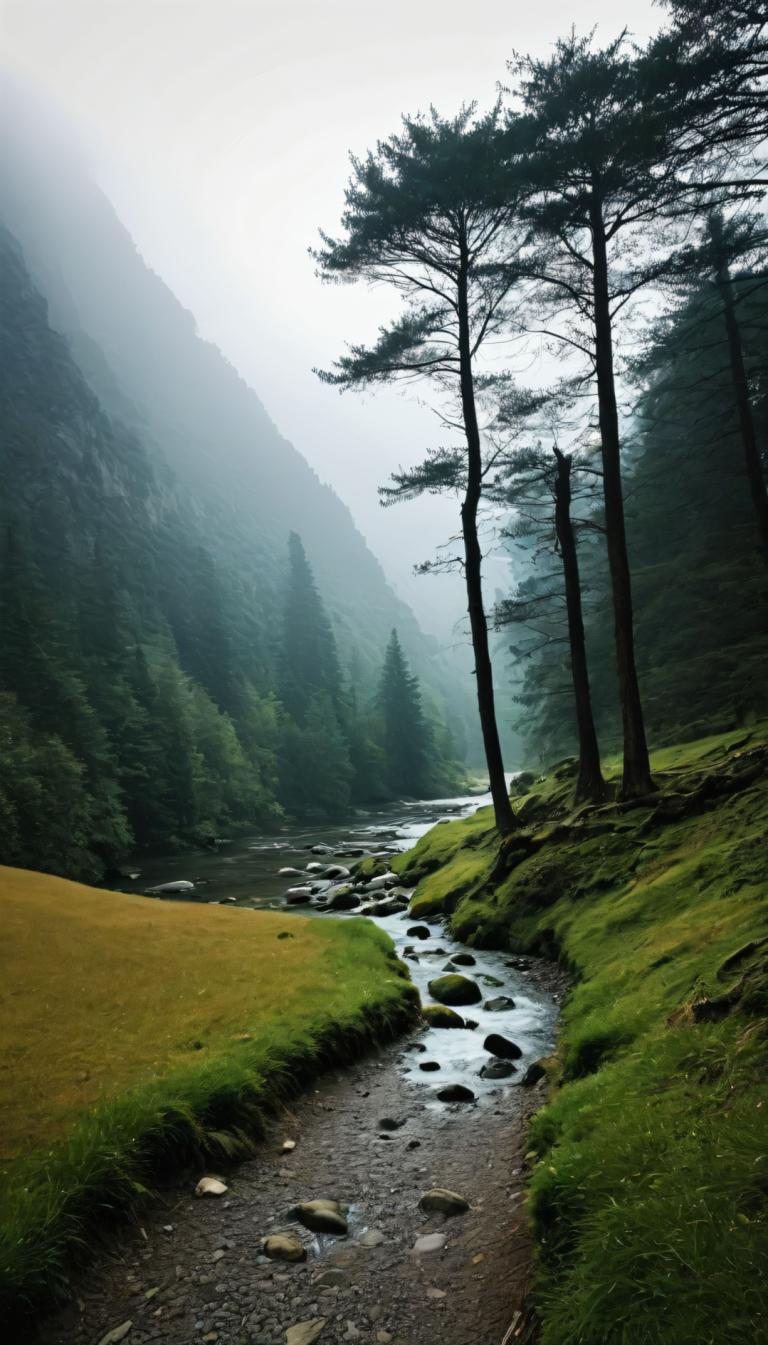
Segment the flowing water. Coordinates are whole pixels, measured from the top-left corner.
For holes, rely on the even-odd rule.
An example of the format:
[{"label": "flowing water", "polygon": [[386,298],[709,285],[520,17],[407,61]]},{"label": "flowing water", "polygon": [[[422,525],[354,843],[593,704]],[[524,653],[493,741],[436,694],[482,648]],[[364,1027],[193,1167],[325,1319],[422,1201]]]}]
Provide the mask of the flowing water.
[{"label": "flowing water", "polygon": [[[468,815],[491,801],[488,795],[392,805],[374,812],[358,813],[349,823],[311,826],[287,824],[268,834],[260,834],[223,844],[218,850],[142,860],[140,876],[120,883],[122,890],[141,892],[168,882],[187,880],[196,885],[187,899],[227,903],[243,907],[285,910],[287,920],[297,913],[322,919],[347,918],[351,916],[323,914],[313,906],[285,907],[285,891],[303,880],[279,875],[278,870],[287,867],[305,871],[308,863],[352,865],[360,855],[390,855],[410,848],[425,832],[445,819]],[[526,960],[497,952],[472,950],[475,966],[452,968],[476,980],[483,993],[483,1002],[456,1010],[476,1026],[463,1030],[427,1029],[401,1060],[405,1077],[425,1092],[428,1105],[443,1109],[435,1094],[447,1085],[459,1083],[472,1089],[479,1101],[495,1096],[518,1083],[527,1065],[552,1049],[558,1005],[547,989],[537,988],[538,977],[526,965]],[[391,937],[425,1003],[431,1000],[428,983],[442,973],[453,953],[468,951],[448,935],[441,921],[418,921],[429,937],[408,936],[415,920],[407,912],[375,919]],[[497,1033],[521,1047],[522,1055],[508,1079],[483,1078],[479,1072],[492,1061],[483,1044],[489,1033]],[[485,1005],[502,996],[513,1002],[498,1010]],[[313,845],[329,846],[330,853],[319,855],[310,852]],[[421,1069],[426,1063],[440,1068]]]}]

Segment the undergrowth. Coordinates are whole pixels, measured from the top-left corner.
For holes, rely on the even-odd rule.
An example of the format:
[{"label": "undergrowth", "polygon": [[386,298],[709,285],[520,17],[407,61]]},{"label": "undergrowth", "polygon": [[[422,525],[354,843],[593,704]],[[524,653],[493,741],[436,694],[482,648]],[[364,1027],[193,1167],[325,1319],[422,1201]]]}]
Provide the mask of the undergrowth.
[{"label": "undergrowth", "polygon": [[573,809],[570,765],[534,783],[522,800],[525,829],[500,846],[488,812],[470,829],[463,823],[436,827],[403,862],[404,877],[421,876],[414,903],[447,912],[453,932],[471,944],[558,955],[574,978],[562,1017],[559,1047],[549,1064],[550,1101],[533,1119],[529,1214],[538,1252],[534,1299],[541,1320],[541,1345],[718,1345],[724,1334],[752,1342],[768,1341],[768,855],[768,736],[764,726],[665,750],[653,759],[660,794],[632,808],[616,803],[601,808]]}]

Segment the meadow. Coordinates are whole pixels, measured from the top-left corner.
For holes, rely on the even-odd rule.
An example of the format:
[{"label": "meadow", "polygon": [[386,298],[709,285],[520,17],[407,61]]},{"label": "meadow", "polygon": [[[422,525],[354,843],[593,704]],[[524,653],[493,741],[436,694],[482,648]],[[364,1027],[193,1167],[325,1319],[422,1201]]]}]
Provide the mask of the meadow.
[{"label": "meadow", "polygon": [[0,870],[2,1016],[0,1026],[4,1066],[0,1074],[0,1307],[11,1313],[66,1292],[71,1264],[86,1247],[92,1226],[121,1217],[145,1197],[157,1175],[183,1163],[225,1162],[246,1153],[262,1133],[265,1117],[325,1066],[358,1053],[402,1028],[416,1012],[416,995],[385,934],[364,920],[323,921],[240,908],[162,901],[103,891],[46,875],[6,868]]}]

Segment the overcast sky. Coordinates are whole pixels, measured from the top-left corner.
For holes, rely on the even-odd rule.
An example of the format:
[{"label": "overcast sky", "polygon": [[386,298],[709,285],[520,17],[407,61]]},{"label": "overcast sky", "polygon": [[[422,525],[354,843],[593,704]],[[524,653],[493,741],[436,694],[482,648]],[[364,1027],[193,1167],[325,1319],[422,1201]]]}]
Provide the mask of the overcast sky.
[{"label": "overcast sky", "polygon": [[419,459],[425,446],[441,440],[432,412],[395,391],[362,398],[321,386],[310,369],[329,365],[348,341],[369,337],[393,307],[384,291],[321,286],[307,253],[320,226],[334,232],[341,211],[349,151],[360,153],[397,128],[400,114],[435,106],[449,114],[470,99],[489,105],[513,50],[542,52],[572,24],[607,41],[624,24],[641,39],[658,27],[663,14],[648,0],[477,0],[388,0],[322,0],[0,0],[3,61],[52,97],[78,129],[98,178],[146,259],[196,315],[201,333],[216,342],[254,387],[279,427],[350,506],[360,528],[426,626],[440,629],[453,605],[464,606],[456,581],[410,577],[410,569],[457,525],[457,504],[434,500],[382,512],[375,490],[393,468]]}]

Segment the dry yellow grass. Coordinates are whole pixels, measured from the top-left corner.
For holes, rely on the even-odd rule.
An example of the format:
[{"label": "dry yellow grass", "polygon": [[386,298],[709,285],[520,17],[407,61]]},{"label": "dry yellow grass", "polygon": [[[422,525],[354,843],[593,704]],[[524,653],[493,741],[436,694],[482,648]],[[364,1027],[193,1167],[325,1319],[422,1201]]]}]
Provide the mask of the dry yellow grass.
[{"label": "dry yellow grass", "polygon": [[[66,1136],[73,1123],[98,1104],[132,1087],[235,1050],[244,1034],[268,1041],[272,1023],[277,1031],[343,1015],[381,992],[384,974],[396,979],[377,931],[361,922],[323,922],[299,916],[179,902],[165,902],[99,890],[46,875],[0,867],[0,1054],[0,1154],[33,1152]],[[276,937],[288,929],[294,937]]]}]

